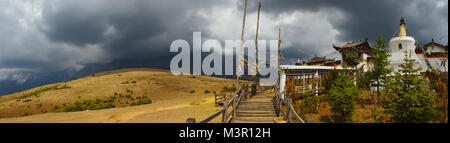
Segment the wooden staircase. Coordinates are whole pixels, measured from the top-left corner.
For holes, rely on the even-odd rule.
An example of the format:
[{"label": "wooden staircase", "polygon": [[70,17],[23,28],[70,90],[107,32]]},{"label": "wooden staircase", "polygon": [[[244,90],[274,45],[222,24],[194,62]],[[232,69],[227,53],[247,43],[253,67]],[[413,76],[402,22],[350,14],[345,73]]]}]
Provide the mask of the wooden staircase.
[{"label": "wooden staircase", "polygon": [[265,95],[257,95],[253,97],[241,102],[237,111],[236,112],[236,117],[234,117],[231,121],[231,123],[274,123],[274,119],[276,115],[275,109],[273,103],[273,97]]},{"label": "wooden staircase", "polygon": [[[220,110],[204,119],[199,121],[198,123],[207,123],[221,115],[222,119],[222,123],[288,123],[306,123],[295,111],[292,105],[292,99],[288,98],[284,99],[280,96],[278,87],[274,87],[274,96],[270,96],[270,94],[260,94],[263,92],[257,92],[255,97],[247,98],[249,94],[248,89],[248,85],[246,85],[244,91],[241,87],[237,91],[229,101],[225,100],[223,103],[223,109]],[[185,123],[196,123],[195,118],[188,118]],[[230,111],[231,106],[231,113]]]}]

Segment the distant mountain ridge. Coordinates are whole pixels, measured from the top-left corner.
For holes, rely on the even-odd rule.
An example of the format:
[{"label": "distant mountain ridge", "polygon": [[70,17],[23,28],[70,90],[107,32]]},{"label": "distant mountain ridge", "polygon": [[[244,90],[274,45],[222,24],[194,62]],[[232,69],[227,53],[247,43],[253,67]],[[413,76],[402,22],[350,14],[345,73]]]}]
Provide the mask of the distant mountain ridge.
[{"label": "distant mountain ridge", "polygon": [[0,96],[3,95],[14,93],[19,91],[26,90],[44,85],[73,80],[79,78],[83,77],[100,72],[128,68],[150,68],[165,69],[169,69],[169,67],[161,63],[165,62],[157,62],[149,63],[148,60],[144,61],[128,60],[117,61],[111,62],[107,64],[89,64],[84,67],[78,71],[74,70],[64,70],[60,71],[43,73],[31,72],[20,72],[16,74],[27,75],[27,80],[23,83],[19,83],[15,80],[4,80],[0,81]]},{"label": "distant mountain ridge", "polygon": [[[19,83],[15,80],[4,80],[0,81],[0,96],[13,93],[20,91],[25,90],[49,84],[73,80],[93,74],[101,72],[121,69],[130,68],[144,68],[161,69],[170,70],[170,60],[118,60],[105,64],[89,64],[84,67],[78,71],[74,70],[65,70],[53,72],[40,73],[34,72],[20,72],[17,74],[27,75],[27,79],[23,84]],[[233,79],[237,77],[234,75],[212,75],[212,77],[229,78]],[[245,75],[240,78],[244,80],[249,80],[251,76]],[[233,63],[233,67],[235,67],[235,63]],[[222,64],[223,67],[226,64]],[[247,67],[245,66],[245,72]],[[225,67],[222,68],[224,71]],[[192,68],[192,62],[191,65]]]}]

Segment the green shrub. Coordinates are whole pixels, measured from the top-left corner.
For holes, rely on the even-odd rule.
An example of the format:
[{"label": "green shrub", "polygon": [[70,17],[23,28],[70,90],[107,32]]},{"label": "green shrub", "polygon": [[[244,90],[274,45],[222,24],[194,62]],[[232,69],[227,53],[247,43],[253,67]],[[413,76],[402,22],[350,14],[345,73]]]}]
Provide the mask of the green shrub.
[{"label": "green shrub", "polygon": [[366,72],[368,73],[364,73],[357,78],[357,84],[358,88],[363,89],[369,89],[370,85],[370,80],[371,82],[370,76],[370,72]]},{"label": "green shrub", "polygon": [[191,94],[195,93],[195,90],[191,90],[190,92]]},{"label": "green shrub", "polygon": [[28,97],[37,96],[41,93],[46,92],[52,90],[58,90],[70,88],[72,87],[65,85],[61,87],[57,87],[59,86],[57,85],[55,86],[44,88],[41,89],[27,94],[17,97],[17,99],[28,98]]},{"label": "green shrub", "polygon": [[84,100],[82,101],[83,105],[89,106],[93,104],[93,101],[91,100]]},{"label": "green shrub", "polygon": [[207,94],[211,92],[209,90],[205,90],[204,93]]},{"label": "green shrub", "polygon": [[57,87],[52,90],[55,90],[68,89],[72,87],[66,85],[66,84],[64,85],[63,86],[59,88]]},{"label": "green shrub", "polygon": [[334,69],[335,70],[330,70],[332,71],[328,72],[328,74],[324,79],[323,84],[326,92],[329,92],[331,88],[334,81],[336,80],[339,75],[339,71]]},{"label": "green shrub", "polygon": [[102,102],[102,100],[100,99],[95,99],[95,104],[98,104]]},{"label": "green shrub", "polygon": [[67,112],[78,111],[82,111],[86,110],[85,107],[83,107],[82,103],[77,101],[73,104],[68,105],[63,108],[63,112]]},{"label": "green shrub", "polygon": [[400,72],[395,72],[395,76],[392,80],[388,80],[387,88],[389,89],[386,95],[386,99],[384,102],[383,106],[386,112],[392,115],[391,120],[395,122],[408,123],[414,123],[418,122],[423,123],[428,122],[434,119],[436,114],[435,99],[436,93],[431,90],[432,87],[427,87],[425,83],[425,79],[421,76],[417,74],[420,70],[420,68],[414,68],[414,61],[416,60],[410,58],[411,54],[405,53],[406,57],[403,64],[400,65]]},{"label": "green shrub", "polygon": [[359,89],[353,84],[353,80],[352,77],[344,73],[340,73],[337,77],[331,86],[331,88],[328,95],[327,94],[328,100],[328,102],[331,107],[331,111],[335,113],[337,113],[342,117],[343,121],[349,121],[349,120],[355,108],[357,97],[359,93]]},{"label": "green shrub", "polygon": [[134,106],[147,104],[151,104],[152,102],[152,100],[147,97],[143,97],[145,98],[142,98],[136,102],[132,102],[130,105],[130,106]]},{"label": "green shrub", "polygon": [[320,101],[318,96],[308,96],[303,99],[302,98],[301,108],[302,112],[300,113],[305,114],[312,113],[316,113],[318,112],[319,104]]},{"label": "green shrub", "polygon": [[115,94],[114,96],[110,96],[109,99],[111,100],[115,100],[116,98]]},{"label": "green shrub", "polygon": [[109,104],[95,104],[88,107],[89,110],[97,110],[106,109],[113,108],[116,106],[112,103],[107,103]]},{"label": "green shrub", "polygon": [[236,86],[234,84],[230,87],[224,86],[222,90],[221,89],[222,94],[224,92],[235,92],[236,90]]}]

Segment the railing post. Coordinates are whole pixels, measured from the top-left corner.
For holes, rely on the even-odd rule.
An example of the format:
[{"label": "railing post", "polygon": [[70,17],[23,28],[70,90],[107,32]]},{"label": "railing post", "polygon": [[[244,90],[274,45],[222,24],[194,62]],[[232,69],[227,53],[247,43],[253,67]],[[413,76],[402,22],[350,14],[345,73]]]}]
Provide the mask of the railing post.
[{"label": "railing post", "polygon": [[195,118],[188,118],[186,121],[186,123],[195,123],[195,121],[196,123]]},{"label": "railing post", "polygon": [[236,116],[236,110],[237,104],[238,100],[237,102],[239,96],[237,95],[239,94],[235,94],[233,98],[234,98],[232,110],[233,112],[232,114],[232,118],[235,118]]},{"label": "railing post", "polygon": [[283,93],[285,92],[281,93],[279,99],[278,98],[279,112],[281,113],[283,103],[283,99],[281,98],[281,94],[285,94]]},{"label": "railing post", "polygon": [[290,123],[291,121],[290,117],[291,113],[290,115],[291,109],[290,108],[292,101],[292,99],[291,98],[287,98],[287,108],[286,117],[287,123]]},{"label": "railing post", "polygon": [[223,103],[224,111],[223,109],[222,123],[225,123],[226,122],[227,112],[227,104],[228,104],[226,100],[224,100]]},{"label": "railing post", "polygon": [[217,106],[218,105],[217,100],[217,94],[214,94],[215,100],[215,105]]},{"label": "railing post", "polygon": [[277,114],[278,110],[277,112],[276,99],[276,94],[275,97],[273,97],[272,103],[275,109],[275,112],[278,118],[278,112]]},{"label": "railing post", "polygon": [[250,88],[252,88],[251,97],[255,96],[257,92],[255,91],[257,90],[256,85],[255,83],[252,83],[252,87]]},{"label": "railing post", "polygon": [[304,73],[303,78],[303,83],[302,90],[302,94],[305,94],[305,84],[306,80],[306,76]]},{"label": "railing post", "polygon": [[277,106],[277,115],[280,116],[281,114],[281,98],[279,97],[277,97],[277,104],[276,102]]},{"label": "railing post", "polygon": [[248,84],[246,84],[245,89],[245,99],[249,98],[248,97]]}]

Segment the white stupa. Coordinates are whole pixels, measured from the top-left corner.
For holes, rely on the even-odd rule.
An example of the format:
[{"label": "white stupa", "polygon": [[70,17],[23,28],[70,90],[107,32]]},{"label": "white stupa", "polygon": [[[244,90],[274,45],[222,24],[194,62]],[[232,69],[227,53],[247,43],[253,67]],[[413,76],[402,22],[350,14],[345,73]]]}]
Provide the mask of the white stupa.
[{"label": "white stupa", "polygon": [[394,71],[395,72],[400,70],[401,68],[398,66],[403,63],[404,63],[405,56],[405,52],[407,52],[411,55],[411,59],[415,59],[415,68],[422,67],[423,67],[419,61],[419,60],[415,52],[416,46],[416,41],[413,37],[407,36],[407,27],[406,29],[404,18],[402,17],[400,21],[400,28],[398,37],[394,37],[390,40],[389,45],[389,51],[391,55],[388,59],[389,59],[390,63],[389,67],[393,69]]}]

